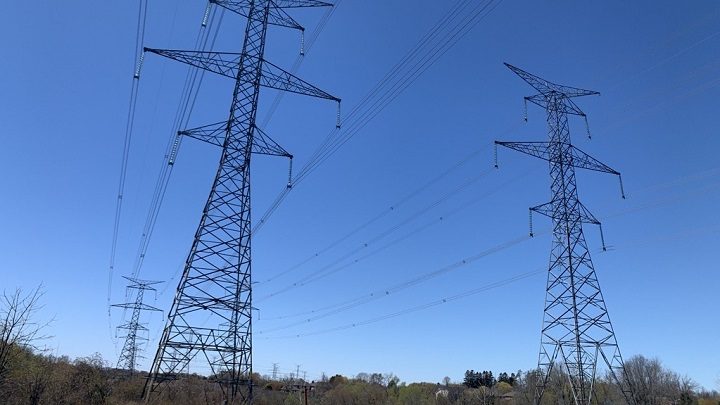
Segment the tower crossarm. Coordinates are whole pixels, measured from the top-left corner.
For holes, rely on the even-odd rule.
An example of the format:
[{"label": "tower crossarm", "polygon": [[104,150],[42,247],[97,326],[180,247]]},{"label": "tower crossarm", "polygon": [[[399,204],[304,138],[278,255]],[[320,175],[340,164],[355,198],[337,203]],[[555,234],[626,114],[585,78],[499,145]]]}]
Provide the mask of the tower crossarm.
[{"label": "tower crossarm", "polygon": [[127,288],[134,289],[141,289],[151,291],[156,291],[156,289],[151,286],[162,283],[162,281],[154,281],[144,280],[132,277],[126,276],[121,276],[125,279],[129,281],[129,284]]},{"label": "tower crossarm", "polygon": [[[280,7],[275,4],[269,8],[268,20],[268,24],[301,30],[305,28],[295,20]],[[242,16],[247,18],[251,5],[251,1],[249,0],[236,1],[228,0],[210,0],[210,2]]]},{"label": "tower crossarm", "polygon": [[[550,202],[535,206],[530,208],[530,210],[556,220],[563,219],[559,217],[558,218],[556,206],[561,203],[558,201],[550,201]],[[581,222],[595,225],[599,225],[602,223],[579,201],[577,201],[577,214]]]},{"label": "tower crossarm", "polygon": [[[238,76],[239,62],[243,53],[212,52],[200,51],[172,50],[145,48],[145,51],[153,53],[197,67],[235,80]],[[260,78],[260,85],[271,88],[324,99],[340,102],[340,99],[324,91],[277,66],[265,60],[262,60],[262,74]],[[250,55],[244,55],[248,59],[257,58]]]},{"label": "tower crossarm", "polygon": [[314,0],[274,0],[273,2],[276,7],[285,8],[295,8],[318,7],[331,7],[334,5],[331,3],[322,1]]},{"label": "tower crossarm", "polygon": [[149,331],[149,329],[144,324],[140,324],[126,323],[127,324],[120,325],[116,327],[116,329],[131,330],[145,331]]},{"label": "tower crossarm", "polygon": [[152,306],[142,303],[123,303],[119,304],[114,304],[111,306],[127,309],[133,309],[137,308],[141,311],[158,311],[162,312],[162,310]]},{"label": "tower crossarm", "polygon": [[519,76],[544,96],[548,96],[553,93],[562,95],[563,98],[569,98],[593,95],[599,95],[600,93],[596,91],[589,90],[568,86],[556,84],[539,77],[507,63],[504,63],[509,69]]},{"label": "tower crossarm", "polygon": [[[560,163],[561,158],[564,164],[577,168],[607,173],[620,176],[620,173],[574,146],[566,143],[562,143],[562,149],[568,149],[568,154],[559,154],[555,152],[555,146],[557,142],[534,141],[526,142],[511,142],[495,141],[495,144],[509,148],[529,155],[534,156],[552,163]],[[569,161],[566,157],[570,157]]]},{"label": "tower crossarm", "polygon": [[563,94],[553,91],[547,94],[538,94],[525,97],[525,100],[546,109],[550,106],[555,109],[563,113],[584,117],[587,115],[569,98],[565,98]]},{"label": "tower crossarm", "polygon": [[[216,146],[223,147],[227,131],[227,121],[223,121],[191,129],[180,131],[178,135],[187,136]],[[292,158],[292,155],[283,148],[263,131],[259,127],[255,126],[255,133],[253,138],[252,153],[257,154],[286,157]]]}]

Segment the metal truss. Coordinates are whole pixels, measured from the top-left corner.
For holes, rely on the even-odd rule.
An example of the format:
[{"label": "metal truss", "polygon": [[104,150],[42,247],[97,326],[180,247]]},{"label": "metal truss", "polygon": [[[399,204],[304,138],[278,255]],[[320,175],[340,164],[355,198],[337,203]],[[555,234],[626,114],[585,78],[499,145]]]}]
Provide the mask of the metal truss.
[{"label": "metal truss", "polygon": [[129,321],[117,327],[118,330],[124,331],[125,335],[120,337],[126,338],[117,363],[117,368],[128,370],[131,375],[134,373],[137,367],[137,361],[140,357],[140,348],[139,343],[142,341],[147,341],[147,337],[137,332],[148,332],[148,327],[144,324],[140,323],[140,316],[142,311],[162,311],[152,306],[143,303],[144,296],[144,292],[148,290],[152,291],[156,291],[153,285],[161,283],[160,281],[149,281],[123,276],[130,284],[126,287],[130,291],[135,290],[135,301],[126,303],[111,305],[117,307],[132,310],[131,317]]},{"label": "metal truss", "polygon": [[553,223],[553,238],[548,275],[540,351],[538,365],[542,376],[536,388],[535,404],[539,404],[554,367],[561,367],[568,377],[575,404],[589,405],[593,403],[594,389],[598,360],[603,361],[613,379],[618,383],[627,402],[634,405],[633,391],[627,380],[623,362],[583,232],[583,223],[601,224],[578,199],[575,172],[576,167],[621,176],[618,172],[571,145],[567,114],[585,117],[585,113],[573,102],[572,98],[600,94],[594,91],[555,84],[510,65],[505,65],[539,92],[524,99],[546,109],[550,142],[494,142],[498,145],[549,161],[552,198],[550,202],[533,207],[530,212],[540,213],[551,218]]},{"label": "metal truss", "polygon": [[260,86],[336,101],[339,99],[264,60],[266,33],[269,24],[302,29],[283,9],[289,8],[331,6],[329,3],[314,1],[254,0],[240,1],[211,0],[214,4],[233,11],[247,19],[244,41],[241,53],[208,52],[150,49],[145,50],[235,80],[229,118],[225,121],[182,131],[180,134],[223,147],[219,167],[194,238],[143,394],[147,401],[162,387],[164,381],[176,379],[187,373],[191,363],[200,361],[211,369],[209,380],[219,382],[226,404],[251,403],[253,398],[252,371],[252,314],[250,180],[250,162],[252,153],[293,157],[255,125]]}]

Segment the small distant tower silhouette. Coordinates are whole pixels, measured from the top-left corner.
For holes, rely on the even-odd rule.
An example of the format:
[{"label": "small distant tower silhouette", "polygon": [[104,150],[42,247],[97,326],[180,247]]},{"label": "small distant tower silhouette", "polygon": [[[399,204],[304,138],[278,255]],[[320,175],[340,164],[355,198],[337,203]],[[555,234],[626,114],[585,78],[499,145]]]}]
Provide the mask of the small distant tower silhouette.
[{"label": "small distant tower silhouette", "polygon": [[575,174],[575,167],[617,175],[620,179],[620,173],[583,152],[571,144],[568,122],[568,114],[580,116],[586,119],[585,113],[573,102],[573,98],[600,94],[598,92],[555,84],[506,63],[507,67],[540,93],[525,98],[525,103],[530,102],[544,108],[547,112],[549,142],[494,142],[499,145],[548,161],[550,168],[552,201],[531,208],[530,233],[532,237],[532,212],[551,217],[553,224],[553,240],[547,284],[539,361],[538,365],[542,376],[536,387],[535,403],[539,404],[554,366],[560,366],[568,375],[575,404],[586,405],[593,403],[593,392],[598,360],[602,359],[613,378],[619,385],[627,403],[634,404],[633,391],[626,377],[624,365],[583,232],[583,223],[601,224],[578,199]]},{"label": "small distant tower silhouette", "polygon": [[140,315],[142,311],[162,311],[159,309],[143,303],[144,291],[155,291],[154,285],[161,283],[160,281],[149,281],[123,276],[129,283],[127,290],[135,290],[135,301],[119,304],[115,304],[112,306],[132,310],[131,317],[129,321],[117,327],[117,329],[125,331],[125,341],[117,363],[117,368],[128,370],[131,375],[135,372],[137,364],[137,359],[141,357],[139,354],[140,351],[139,342],[148,340],[146,336],[138,335],[138,331],[143,332],[148,332],[147,326],[140,322]]}]

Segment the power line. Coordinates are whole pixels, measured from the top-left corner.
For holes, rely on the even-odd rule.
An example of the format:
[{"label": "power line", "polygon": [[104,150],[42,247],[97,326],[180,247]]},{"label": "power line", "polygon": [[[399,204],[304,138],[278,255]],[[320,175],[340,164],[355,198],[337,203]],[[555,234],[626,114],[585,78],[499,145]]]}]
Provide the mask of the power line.
[{"label": "power line", "polygon": [[376,242],[417,218],[422,214],[444,201],[452,195],[468,186],[467,182],[429,205],[422,208],[404,219],[400,223],[393,225],[371,239],[343,255],[329,264],[278,290],[259,298],[256,302],[261,302],[268,299],[273,298],[283,293],[302,287],[350,267],[370,257],[375,255],[400,242],[427,229],[431,226],[445,221],[450,217],[470,207],[485,198],[497,192],[527,174],[523,174],[504,183],[497,188],[480,195],[443,214],[384,244],[364,255],[348,260],[353,255],[370,247]]},{"label": "power line", "polygon": [[514,276],[473,289],[457,294],[426,303],[383,315],[356,322],[349,323],[334,327],[315,331],[281,336],[261,337],[261,339],[285,339],[306,337],[329,333],[359,327],[420,311],[482,293],[497,288],[511,284],[545,272],[545,269],[540,269],[529,272],[521,273]]},{"label": "power line", "polygon": [[[259,338],[268,340],[298,338],[306,337],[329,333],[367,325],[389,319],[431,308],[445,303],[479,294],[498,287],[510,284],[545,272],[544,268],[525,273],[520,273],[514,276],[476,288],[443,298],[421,304],[402,310],[382,315],[363,321],[347,323],[340,326],[308,332],[278,336],[263,336]],[[673,241],[708,234],[717,234],[719,230],[716,225],[711,225],[699,229],[695,227],[685,232],[673,232],[672,234],[652,239],[655,241]],[[640,245],[649,243],[647,238],[642,238],[623,246],[623,247]],[[535,234],[538,235],[548,233],[547,229]],[[594,253],[608,253],[601,249],[598,249]],[[624,214],[624,212],[620,212],[609,216],[610,217],[616,216]],[[272,331],[269,329],[257,333],[262,334]],[[350,303],[355,300],[349,300],[346,302]],[[294,326],[298,326],[302,323],[299,322]],[[381,296],[384,292],[379,290]],[[304,320],[302,324],[307,324]]]},{"label": "power line", "polygon": [[[178,134],[179,130],[187,126],[204,78],[205,71],[196,67],[190,66],[187,72],[185,82],[176,113],[175,121],[170,133],[156,182],[155,187],[137,251],[132,273],[133,277],[137,277],[142,266],[160,211],[169,182],[182,139]],[[220,28],[224,14],[224,9],[220,9],[220,14],[216,27],[215,25],[216,13],[217,8],[210,8],[212,3],[208,3],[208,8],[203,19],[200,30],[196,39],[196,47],[201,47],[202,50],[213,50]],[[213,26],[215,26],[214,34],[210,35]],[[208,23],[208,12],[210,14]],[[208,45],[209,38],[212,39]]]},{"label": "power line", "polygon": [[311,254],[301,261],[278,273],[264,280],[263,283],[268,283],[273,281],[282,276],[294,271],[308,263],[318,258],[339,245],[343,242],[390,214],[397,212],[400,207],[463,166],[478,155],[483,151],[488,149],[490,145],[487,145],[472,152],[459,160],[442,172],[392,203],[388,208],[382,210],[378,213],[368,220],[352,228],[351,230],[322,248]]},{"label": "power line", "polygon": [[[424,273],[409,280],[399,283],[347,300],[310,311],[311,314],[317,314],[305,319],[285,325],[270,328],[257,332],[261,334],[286,329],[291,327],[305,324],[361,306],[380,299],[385,298],[404,290],[418,285],[424,283],[433,279],[464,267],[489,256],[520,244],[532,238],[525,234],[484,250],[476,254],[457,261],[432,271]],[[277,319],[288,318],[297,316],[297,314],[284,317],[276,318]],[[307,314],[307,311],[302,314]]]},{"label": "power line", "polygon": [[[342,0],[336,0],[333,5],[333,7],[329,7],[319,21],[307,40],[304,36],[304,30],[303,34],[300,53],[289,70],[290,73],[295,74],[299,69],[306,56],[310,51],[318,38],[342,2]],[[284,96],[286,92],[278,92],[272,102],[260,126],[263,130],[268,124],[272,118]]]},{"label": "power line", "polygon": [[[443,55],[449,50],[485,17],[491,13],[502,1],[488,0],[478,3],[475,8],[466,9],[473,0],[460,0],[401,60],[365,97],[347,116],[343,117],[344,127],[339,131],[339,136],[335,137],[336,131],[331,131],[313,155],[310,160],[292,179],[293,187],[298,184],[356,134],[416,80]],[[253,228],[253,236],[258,232],[293,188],[284,188]],[[444,33],[442,28],[453,22],[457,23]],[[410,69],[403,69],[411,63]],[[432,45],[440,36],[440,41]],[[456,22],[459,15],[460,21]]]},{"label": "power line", "polygon": [[112,339],[111,300],[111,293],[117,246],[122,208],[122,203],[127,173],[127,167],[134,124],[135,110],[137,103],[137,96],[139,89],[139,70],[142,55],[141,48],[144,41],[145,29],[148,3],[147,0],[139,0],[134,55],[133,73],[131,81],[131,88],[126,122],[121,161],[119,182],[112,236],[108,278],[107,307],[109,331]]},{"label": "power line", "polygon": [[[452,264],[403,282],[346,300],[306,311],[274,317],[263,317],[263,321],[288,319],[306,315],[317,315],[292,325],[299,325],[359,306],[387,296],[456,269],[470,263],[467,258]],[[694,198],[699,194],[705,194],[709,191],[717,189],[717,181],[695,190],[684,193],[679,196],[669,196],[665,195],[661,198],[632,207],[625,208],[605,215],[605,219],[615,218],[632,213],[674,203],[687,199]],[[701,179],[716,173],[720,168],[713,168],[659,184],[637,189],[634,193],[680,184],[689,180]],[[519,237],[490,248],[469,259],[473,261],[483,258],[478,256],[486,256],[516,245],[528,238]],[[715,226],[702,228],[706,231],[716,231]],[[535,232],[535,236],[547,233],[548,229],[539,232]],[[278,329],[286,329],[290,325],[277,328]],[[259,333],[266,333],[272,330],[265,330]],[[322,314],[327,311],[332,313]]]}]

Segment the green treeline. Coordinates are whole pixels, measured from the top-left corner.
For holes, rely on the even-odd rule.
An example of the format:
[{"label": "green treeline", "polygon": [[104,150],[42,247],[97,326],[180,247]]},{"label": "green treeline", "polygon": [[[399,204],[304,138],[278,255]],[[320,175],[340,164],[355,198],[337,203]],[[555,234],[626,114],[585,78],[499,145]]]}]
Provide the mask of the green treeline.
[{"label": "green treeline", "polygon": [[[318,381],[306,381],[290,378],[274,380],[268,376],[253,375],[255,405],[302,405],[306,403],[314,405],[439,405],[462,404],[532,404],[538,372],[499,373],[496,378],[491,371],[476,372],[467,369],[462,383],[453,383],[446,376],[441,383],[405,383],[392,374],[362,373],[352,378],[340,375],[322,378]],[[26,348],[12,347],[8,359],[0,373],[0,404],[13,405],[30,404],[137,405],[144,403],[140,398],[146,375],[138,372],[131,376],[125,371],[112,368],[98,355],[75,359],[37,354]],[[716,392],[699,392],[692,382],[662,367],[659,361],[637,356],[627,360],[627,367],[636,374],[637,392],[643,404],[720,405],[720,395]],[[216,384],[199,375],[189,375],[177,381],[169,382],[161,394],[151,403],[180,405],[191,404],[221,404],[221,394]],[[573,404],[566,376],[556,371],[551,377],[542,404]],[[596,381],[596,399],[598,404],[624,404],[616,387],[604,376]]]},{"label": "green treeline", "polygon": [[[65,356],[44,355],[37,345],[48,336],[43,333],[48,324],[35,322],[35,317],[42,291],[39,287],[25,295],[21,290],[0,296],[0,405],[129,405],[146,403],[140,398],[147,375],[113,368],[98,354],[72,360]],[[496,377],[492,371],[465,370],[463,382],[453,383],[449,377],[443,378],[441,383],[405,383],[392,374],[361,373],[354,377],[335,375],[329,378],[324,375],[317,381],[307,381],[297,378],[278,379],[256,374],[251,376],[254,394],[253,405],[397,405],[506,404],[531,405],[542,374],[536,371],[499,372]],[[700,391],[692,380],[663,367],[659,360],[636,356],[625,361],[625,375],[619,377],[630,382],[634,390],[638,405],[720,405],[720,393]],[[191,374],[164,384],[161,392],[153,397],[151,403],[161,405],[222,404],[222,394],[218,385],[204,376]],[[574,402],[563,365],[557,364],[547,381],[542,405],[570,405]],[[617,387],[607,375],[595,378],[595,404],[621,404],[625,402]]]}]

